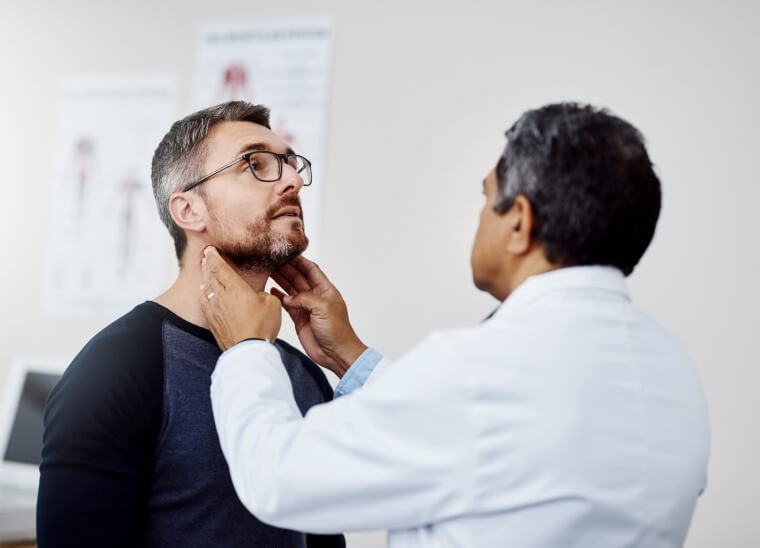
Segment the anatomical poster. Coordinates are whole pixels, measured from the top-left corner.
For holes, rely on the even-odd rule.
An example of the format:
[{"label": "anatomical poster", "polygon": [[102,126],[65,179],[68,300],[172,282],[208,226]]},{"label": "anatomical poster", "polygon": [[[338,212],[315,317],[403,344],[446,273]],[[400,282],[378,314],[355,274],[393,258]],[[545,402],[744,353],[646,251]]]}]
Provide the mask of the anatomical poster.
[{"label": "anatomical poster", "polygon": [[127,310],[143,300],[155,297],[166,283],[167,258],[172,252],[169,236],[160,221],[153,196],[150,176],[152,153],[177,116],[177,81],[169,75],[131,76],[129,75],[69,79],[62,86],[56,146],[50,157],[53,167],[51,224],[45,281],[45,308],[48,312],[76,315],[111,314]]}]

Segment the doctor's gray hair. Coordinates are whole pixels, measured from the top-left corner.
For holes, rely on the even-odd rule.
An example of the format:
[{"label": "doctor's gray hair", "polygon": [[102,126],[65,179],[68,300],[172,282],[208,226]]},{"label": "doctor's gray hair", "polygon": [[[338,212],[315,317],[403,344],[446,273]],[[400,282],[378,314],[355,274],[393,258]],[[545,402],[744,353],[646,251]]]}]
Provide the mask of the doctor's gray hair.
[{"label": "doctor's gray hair", "polygon": [[[270,129],[269,109],[262,105],[256,105],[242,101],[230,101],[196,112],[174,123],[159,144],[153,156],[151,177],[153,190],[160,217],[173,239],[176,254],[181,266],[182,255],[187,245],[187,238],[184,232],[172,219],[169,209],[169,200],[172,194],[204,176],[202,172],[206,153],[204,143],[211,129],[219,123],[227,121],[241,121],[254,123]],[[203,194],[203,185],[191,190]]]},{"label": "doctor's gray hair", "polygon": [[653,238],[661,206],[661,187],[646,150],[643,136],[634,126],[602,109],[574,103],[559,103],[526,112],[506,133],[508,143],[496,169],[499,195],[493,210],[502,215],[512,206],[516,197],[521,194],[530,201],[535,217],[534,236],[543,246],[547,259],[554,264],[564,266],[591,265],[607,265],[617,267],[626,275],[631,273]]}]

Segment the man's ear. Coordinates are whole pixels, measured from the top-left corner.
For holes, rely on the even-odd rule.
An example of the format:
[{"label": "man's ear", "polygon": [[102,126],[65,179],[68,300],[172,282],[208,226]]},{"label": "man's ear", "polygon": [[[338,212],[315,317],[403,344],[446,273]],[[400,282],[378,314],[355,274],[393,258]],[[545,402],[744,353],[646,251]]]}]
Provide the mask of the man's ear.
[{"label": "man's ear", "polygon": [[178,192],[171,195],[169,201],[169,210],[172,218],[179,227],[186,231],[199,233],[206,230],[207,209],[204,200],[197,193],[189,192]]},{"label": "man's ear", "polygon": [[507,250],[515,255],[523,255],[527,253],[531,250],[533,242],[533,230],[535,223],[535,216],[534,211],[530,202],[524,195],[520,194],[515,199],[513,205],[506,214],[509,232],[507,243]]}]

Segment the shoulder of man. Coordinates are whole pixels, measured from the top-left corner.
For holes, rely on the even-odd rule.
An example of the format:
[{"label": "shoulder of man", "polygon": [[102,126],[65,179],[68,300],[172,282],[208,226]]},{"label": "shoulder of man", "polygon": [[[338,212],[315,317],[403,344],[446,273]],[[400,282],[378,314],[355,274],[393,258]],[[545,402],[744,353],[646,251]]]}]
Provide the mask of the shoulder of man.
[{"label": "shoulder of man", "polygon": [[97,445],[108,445],[114,443],[119,446],[142,445],[157,438],[161,420],[163,380],[162,337],[161,329],[164,319],[159,312],[145,303],[138,306],[97,333],[83,348],[73,360],[49,396],[45,408],[45,428],[43,448],[43,467],[64,450],[68,453],[67,458],[98,459],[97,451],[81,451],[71,437],[80,434]]},{"label": "shoulder of man", "polygon": [[37,534],[39,546],[136,546],[142,543],[147,508],[145,502],[154,467],[154,457],[162,422],[164,373],[162,327],[172,314],[155,303],[145,302],[97,333],[74,359],[48,398],[45,408],[42,456],[37,506]]}]

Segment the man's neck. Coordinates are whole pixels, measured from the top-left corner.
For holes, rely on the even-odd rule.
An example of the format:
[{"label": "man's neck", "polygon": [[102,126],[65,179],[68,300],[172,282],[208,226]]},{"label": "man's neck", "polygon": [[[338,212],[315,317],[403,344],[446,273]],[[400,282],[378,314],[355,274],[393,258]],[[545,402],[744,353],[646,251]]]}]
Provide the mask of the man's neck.
[{"label": "man's neck", "polygon": [[[204,328],[208,329],[208,323],[201,307],[200,299],[204,297],[205,293],[200,291],[200,287],[203,282],[200,264],[192,265],[186,264],[180,268],[180,272],[176,280],[168,290],[153,300],[187,321]],[[234,268],[238,273],[254,291],[263,291],[270,274]]]},{"label": "man's neck", "polygon": [[514,262],[507,274],[499,278],[499,285],[492,291],[488,291],[498,300],[503,301],[518,287],[530,277],[555,270],[562,267],[551,263],[546,259],[543,248],[534,248],[531,252],[527,254],[518,261]]}]

